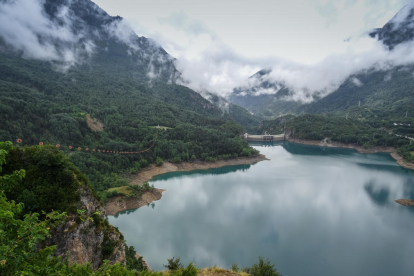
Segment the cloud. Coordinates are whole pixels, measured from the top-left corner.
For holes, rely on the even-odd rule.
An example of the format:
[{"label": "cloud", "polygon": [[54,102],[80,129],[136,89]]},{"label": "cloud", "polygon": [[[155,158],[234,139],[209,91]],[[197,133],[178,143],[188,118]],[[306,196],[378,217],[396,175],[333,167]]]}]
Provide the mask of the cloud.
[{"label": "cloud", "polygon": [[[382,43],[365,35],[353,38],[346,42],[346,50],[341,53],[332,54],[318,62],[313,64],[304,64],[281,58],[248,58],[238,54],[223,43],[216,40],[207,49],[201,50],[195,59],[184,55],[177,61],[177,67],[182,73],[183,78],[187,80],[186,85],[197,91],[208,91],[227,97],[235,87],[243,87],[245,91],[256,87],[255,95],[274,94],[283,86],[289,88],[292,92],[287,100],[309,102],[313,101],[315,96],[323,97],[333,92],[352,75],[370,70],[387,70],[395,66],[408,65],[414,63],[414,43],[410,42],[399,45],[392,51],[388,50]],[[262,68],[270,68],[272,72],[257,79],[249,77]],[[257,88],[262,82],[275,83],[275,88]],[[358,79],[354,78],[353,83],[358,86],[364,85]],[[242,89],[241,95],[245,94]]]},{"label": "cloud", "polygon": [[65,70],[74,64],[81,63],[85,56],[89,56],[93,53],[95,46],[92,41],[86,39],[82,33],[74,33],[71,28],[73,20],[70,11],[67,6],[62,6],[56,16],[59,23],[56,22],[47,17],[43,6],[45,2],[41,0],[23,1],[25,0],[16,0],[12,1],[4,1],[0,2],[0,37],[8,44],[21,51],[24,57],[49,61],[58,62],[54,64],[62,70]]},{"label": "cloud", "polygon": [[[388,70],[396,66],[402,66],[409,65],[414,63],[414,42],[408,42],[397,46],[393,51],[389,51],[381,42],[365,37],[350,47],[348,52],[329,56],[320,62],[312,65],[304,65],[296,63],[286,63],[280,62],[270,67],[272,72],[246,84],[246,89],[256,86],[265,81],[272,83],[282,84],[293,92],[289,99],[297,101],[308,102],[313,101],[313,96],[323,97],[333,92],[352,75],[365,72],[369,70],[379,70],[383,71]],[[363,86],[362,82],[355,77],[350,80],[357,86]],[[360,42],[371,47],[363,51],[357,51],[362,48]],[[274,93],[278,92],[275,89]],[[389,80],[391,76],[386,79]]]},{"label": "cloud", "polygon": [[121,18],[118,19],[113,21],[109,24],[105,26],[105,28],[107,32],[111,37],[115,38],[120,42],[125,44],[130,48],[135,51],[139,51],[139,46],[137,42],[137,36],[128,23],[128,22]]},{"label": "cloud", "polygon": [[[255,95],[272,94],[284,87],[291,88],[290,100],[309,102],[313,100],[315,95],[323,97],[333,92],[345,81],[354,74],[372,69],[385,70],[398,65],[406,65],[414,62],[412,56],[411,45],[407,44],[398,46],[393,52],[389,52],[382,43],[365,35],[357,34],[346,42],[342,42],[341,48],[315,63],[302,63],[275,56],[248,56],[238,53],[223,41],[219,35],[210,29],[200,20],[192,19],[185,12],[179,11],[157,20],[161,26],[151,31],[140,26],[140,30],[144,30],[157,41],[172,55],[177,58],[176,66],[185,81],[183,84],[199,92],[212,92],[225,97],[232,93],[235,87],[243,87],[247,90],[265,81],[275,83],[274,87],[256,88]],[[396,0],[390,2],[382,1],[378,4],[385,9],[376,9],[366,1],[359,2],[353,1],[331,1],[313,1],[314,5],[319,5],[319,12],[329,25],[336,24],[341,27],[345,22],[349,22],[349,15],[354,13],[356,9],[364,9],[364,15],[359,15],[360,21],[380,21],[382,17],[391,18],[385,8],[391,5],[396,5],[402,1]],[[262,68],[271,68],[272,72],[258,80],[248,78]],[[307,44],[307,38],[303,38],[302,44]],[[366,33],[367,29],[357,30]],[[359,22],[359,28],[365,24]],[[358,86],[363,83],[353,82]],[[250,39],[247,33],[245,39]],[[321,39],[320,44],[324,43]]]},{"label": "cloud", "polygon": [[358,87],[362,87],[363,85],[363,84],[358,78],[354,77],[352,78],[351,79],[351,80],[354,85]]}]

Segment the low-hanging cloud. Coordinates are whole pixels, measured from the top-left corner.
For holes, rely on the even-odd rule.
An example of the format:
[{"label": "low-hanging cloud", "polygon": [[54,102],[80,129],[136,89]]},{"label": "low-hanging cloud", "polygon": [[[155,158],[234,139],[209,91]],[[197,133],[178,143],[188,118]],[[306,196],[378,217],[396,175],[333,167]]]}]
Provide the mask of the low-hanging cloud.
[{"label": "low-hanging cloud", "polygon": [[[265,81],[275,84],[273,88],[258,89],[256,95],[267,94],[273,94],[280,90],[281,86],[289,88],[293,93],[291,100],[307,102],[313,100],[312,96],[317,94],[320,98],[334,91],[346,80],[354,74],[372,69],[379,70],[386,70],[396,66],[414,63],[414,46],[412,42],[399,45],[391,52],[379,41],[366,36],[350,40],[348,50],[344,53],[332,55],[317,63],[309,65],[276,58],[247,58],[237,54],[231,49],[224,46],[218,47],[211,47],[205,50],[195,59],[180,58],[177,62],[177,67],[182,73],[184,79],[188,80],[187,85],[198,91],[209,91],[225,96],[229,95],[235,87],[243,87],[247,90]],[[258,78],[248,78],[254,73],[263,68],[271,69],[270,73]],[[359,82],[353,82],[357,85],[364,85]]]},{"label": "low-hanging cloud", "polygon": [[[185,80],[184,84],[199,92],[211,92],[227,97],[237,88],[241,95],[246,94],[251,88],[256,86],[255,95],[274,94],[282,88],[288,88],[291,92],[288,99],[305,102],[313,101],[315,97],[323,97],[331,93],[352,76],[356,74],[371,70],[387,70],[395,66],[414,64],[413,49],[414,44],[410,42],[399,45],[391,51],[375,38],[368,37],[368,29],[357,29],[355,35],[343,42],[340,49],[335,49],[334,53],[327,56],[314,63],[303,63],[275,56],[262,56],[250,57],[238,53],[224,42],[217,34],[200,21],[190,18],[183,12],[179,12],[158,20],[160,25],[155,31],[145,33],[154,38],[172,55],[177,58],[176,65]],[[320,14],[332,14],[331,9],[335,8],[336,12],[328,18],[327,24],[331,25],[340,20],[339,29],[345,21],[349,23],[349,16],[357,9],[364,7],[368,10],[360,19],[368,22],[376,18],[392,18],[386,7],[404,2],[395,0],[390,3],[381,0],[382,9],[374,9],[371,1],[354,2],[342,1],[340,6],[337,1],[323,1],[324,5],[318,5]],[[391,20],[396,24],[403,22],[413,5],[410,4]],[[261,69],[271,69],[271,73],[265,75],[259,78],[249,78]],[[273,86],[256,87],[264,82],[273,83]],[[356,86],[364,86],[362,82],[351,79]],[[341,10],[346,10],[345,15],[340,14]],[[304,37],[303,44],[308,43]],[[250,39],[247,33],[245,39]]]},{"label": "low-hanging cloud", "polygon": [[40,0],[24,1],[26,0],[14,0],[10,1],[0,1],[0,36],[4,41],[7,44],[22,52],[23,57],[55,62],[59,69],[64,70],[77,63],[81,63],[85,56],[89,56],[93,53],[95,46],[93,42],[85,38],[83,32],[75,33],[72,30],[73,16],[67,6],[62,6],[56,15],[59,23],[52,21],[46,14],[44,10],[44,1]]},{"label": "low-hanging cloud", "polygon": [[[366,50],[357,52],[359,44],[351,45],[349,52],[330,56],[316,64],[310,65],[278,63],[270,67],[272,72],[259,78],[250,81],[245,87],[248,88],[258,85],[264,81],[281,84],[291,90],[292,92],[288,99],[297,101],[308,102],[313,101],[313,96],[323,97],[333,92],[352,75],[365,72],[369,70],[376,70],[385,71],[397,66],[406,66],[414,63],[414,43],[412,41],[398,45],[391,52],[379,41],[366,37],[361,39],[365,45],[369,43],[370,47]],[[354,77],[351,80],[353,84],[360,87],[364,84],[358,79]]]},{"label": "low-hanging cloud", "polygon": [[[309,102],[314,100],[314,96],[323,97],[333,92],[352,75],[370,70],[388,70],[396,66],[402,66],[414,64],[414,42],[408,42],[398,45],[391,52],[382,42],[365,35],[343,42],[348,44],[345,52],[331,55],[317,63],[311,64],[303,64],[279,58],[248,58],[237,54],[231,49],[224,45],[212,46],[201,52],[197,58],[189,59],[184,57],[178,59],[177,66],[182,73],[184,78],[189,81],[186,84],[197,91],[208,91],[227,96],[233,92],[233,88],[238,87],[241,95],[248,94],[242,91],[248,91],[264,82],[273,83],[273,87],[256,89],[254,95],[271,94],[277,93],[282,86],[288,88],[292,92],[287,100]],[[263,68],[270,69],[271,72],[257,78],[248,78],[254,73]],[[362,82],[354,77],[353,83],[358,86],[363,86]]]}]

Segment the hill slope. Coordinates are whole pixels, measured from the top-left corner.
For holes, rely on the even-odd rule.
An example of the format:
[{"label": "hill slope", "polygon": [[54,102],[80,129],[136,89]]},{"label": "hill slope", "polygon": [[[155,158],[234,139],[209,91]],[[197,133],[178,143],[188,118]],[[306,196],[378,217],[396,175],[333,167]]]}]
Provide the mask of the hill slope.
[{"label": "hill slope", "polygon": [[[254,125],[258,120],[241,108],[232,107],[229,114],[187,87],[177,84],[179,73],[175,68],[173,59],[159,46],[149,39],[136,36],[120,17],[112,17],[89,0],[46,0],[28,12],[29,16],[39,8],[39,14],[45,22],[43,28],[35,26],[29,30],[36,38],[32,46],[12,40],[6,30],[0,29],[0,140],[11,140],[22,139],[24,144],[35,145],[40,142],[58,144],[64,149],[80,147],[116,151],[140,151],[148,148],[156,141],[154,148],[146,153],[133,155],[106,155],[101,153],[71,152],[71,159],[81,170],[89,176],[94,187],[100,192],[120,183],[112,173],[129,170],[137,171],[159,157],[176,162],[187,161],[192,157],[201,158],[240,154],[250,146],[238,136],[244,130],[236,121],[246,126]],[[4,2],[1,16],[13,18],[10,14],[17,8],[26,6],[9,6],[9,1]],[[51,47],[53,55],[38,57],[43,47]],[[166,131],[155,129],[157,125],[170,128]],[[99,125],[97,129],[92,126],[91,121]],[[66,34],[62,36],[56,34],[56,30]],[[18,21],[25,21],[20,16]]]}]

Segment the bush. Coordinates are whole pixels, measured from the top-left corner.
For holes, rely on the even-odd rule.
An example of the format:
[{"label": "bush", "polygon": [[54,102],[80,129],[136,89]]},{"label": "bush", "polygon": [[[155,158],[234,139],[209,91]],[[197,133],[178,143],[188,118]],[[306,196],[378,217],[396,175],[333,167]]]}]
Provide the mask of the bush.
[{"label": "bush", "polygon": [[165,265],[163,266],[169,269],[169,270],[174,271],[183,268],[182,264],[180,262],[180,257],[174,257],[170,259],[167,259],[168,263],[169,264]]},{"label": "bush", "polygon": [[156,159],[156,165],[158,166],[162,166],[164,163],[162,158],[158,157]]},{"label": "bush", "polygon": [[263,258],[264,257],[259,257],[259,262],[253,265],[251,269],[251,275],[254,276],[281,276],[274,267],[275,266],[274,264],[272,265],[268,259],[265,262]]},{"label": "bush", "polygon": [[234,263],[233,265],[232,263],[231,270],[232,271],[236,273],[239,273],[240,271],[240,269],[237,263]]},{"label": "bush", "polygon": [[128,247],[127,245],[125,248],[125,252],[127,261],[126,265],[129,270],[133,270],[142,271],[146,269],[144,266],[143,261],[143,257],[141,256],[137,259],[135,256],[136,252],[134,247],[132,246]]},{"label": "bush", "polygon": [[180,156],[176,156],[170,161],[173,163],[181,163],[182,161]]},{"label": "bush", "polygon": [[188,266],[187,267],[183,269],[182,274],[182,276],[197,276],[198,272],[198,269],[193,265],[194,264],[190,262]]}]

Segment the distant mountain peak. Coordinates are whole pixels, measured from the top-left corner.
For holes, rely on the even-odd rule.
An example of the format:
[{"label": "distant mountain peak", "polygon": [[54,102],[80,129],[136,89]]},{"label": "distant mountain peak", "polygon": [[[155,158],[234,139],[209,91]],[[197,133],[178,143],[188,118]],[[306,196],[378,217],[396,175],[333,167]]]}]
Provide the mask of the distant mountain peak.
[{"label": "distant mountain peak", "polygon": [[399,44],[411,41],[414,39],[414,3],[410,3],[405,6],[388,22],[381,28],[375,29],[368,34],[374,38],[376,37],[385,45],[391,50]]}]

